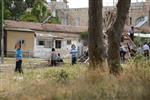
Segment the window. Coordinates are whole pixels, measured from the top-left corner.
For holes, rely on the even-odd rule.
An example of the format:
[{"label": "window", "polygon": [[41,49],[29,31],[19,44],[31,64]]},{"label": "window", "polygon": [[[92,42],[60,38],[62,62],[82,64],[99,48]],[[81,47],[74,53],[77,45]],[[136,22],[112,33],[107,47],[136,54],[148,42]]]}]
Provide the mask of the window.
[{"label": "window", "polygon": [[130,17],[130,25],[132,25],[132,17]]},{"label": "window", "polygon": [[71,45],[71,40],[67,40],[67,45]]},{"label": "window", "polygon": [[61,49],[61,40],[55,40],[55,48],[60,49]]},{"label": "window", "polygon": [[25,44],[25,40],[19,40],[18,42],[21,46]]},{"label": "window", "polygon": [[63,19],[63,25],[68,25],[68,18],[67,17]]},{"label": "window", "polygon": [[38,45],[42,46],[46,44],[45,43],[43,40],[39,40],[38,43]]},{"label": "window", "polygon": [[80,17],[77,17],[76,20],[76,26],[80,26]]},{"label": "window", "polygon": [[43,47],[48,48],[52,48],[53,46],[53,41],[51,40],[46,40],[45,42],[45,46]]}]

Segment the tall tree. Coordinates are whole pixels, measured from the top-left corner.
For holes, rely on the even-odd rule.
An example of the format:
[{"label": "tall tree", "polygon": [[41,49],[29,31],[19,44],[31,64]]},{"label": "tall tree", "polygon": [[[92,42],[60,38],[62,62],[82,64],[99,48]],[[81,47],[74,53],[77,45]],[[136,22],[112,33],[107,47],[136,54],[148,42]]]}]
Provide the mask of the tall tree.
[{"label": "tall tree", "polygon": [[47,17],[49,12],[48,11],[47,6],[44,4],[47,3],[45,0],[36,0],[33,6],[32,13],[31,11],[32,15],[36,16],[39,22],[42,22],[44,18],[45,19]]},{"label": "tall tree", "polygon": [[4,53],[4,38],[3,25],[3,20],[4,12],[3,14],[4,8],[3,6],[4,2],[3,0],[0,1],[0,7],[1,5],[0,10],[0,53],[1,59],[1,63],[3,63]]},{"label": "tall tree", "polygon": [[35,2],[35,0],[25,0],[26,3],[28,8],[32,8]]},{"label": "tall tree", "polygon": [[4,9],[5,13],[5,17],[4,15],[5,19],[12,19],[16,20],[19,19],[20,16],[23,15],[26,10],[27,7],[25,2],[23,1],[25,0],[4,0],[4,4],[5,10]]},{"label": "tall tree", "polygon": [[22,21],[33,22],[38,22],[38,21],[37,17],[31,14],[31,12],[25,12],[27,13],[23,13],[25,14],[20,17],[21,22]]},{"label": "tall tree", "polygon": [[1,43],[2,31],[2,1],[0,1],[0,57],[1,55]]},{"label": "tall tree", "polygon": [[105,61],[105,52],[104,39],[102,24],[102,13],[103,1],[101,0],[89,0],[89,52],[90,62],[90,66],[95,69],[96,68],[102,66],[103,66],[103,65]]},{"label": "tall tree", "polygon": [[131,0],[118,0],[117,9],[117,13],[116,17],[117,16],[116,20],[112,26],[113,27],[109,28],[107,32],[108,36],[108,63],[110,68],[110,72],[114,74],[119,74],[120,68],[121,70],[120,59],[120,54],[119,49],[120,45],[121,37],[124,27],[127,16],[128,15],[130,6]]}]

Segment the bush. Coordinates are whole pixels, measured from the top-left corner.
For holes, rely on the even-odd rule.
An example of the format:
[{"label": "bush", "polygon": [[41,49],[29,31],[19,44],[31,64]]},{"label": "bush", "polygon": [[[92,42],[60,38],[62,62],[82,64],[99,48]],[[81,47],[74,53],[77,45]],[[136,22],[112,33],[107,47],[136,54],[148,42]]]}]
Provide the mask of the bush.
[{"label": "bush", "polygon": [[87,32],[82,32],[80,37],[82,38],[80,39],[87,40],[88,40],[89,33]]},{"label": "bush", "polygon": [[53,17],[49,19],[48,23],[55,24],[61,24],[61,22],[59,18],[60,17]]},{"label": "bush", "polygon": [[22,15],[20,19],[23,21],[32,22],[38,22],[38,20],[35,16],[30,13],[26,13],[25,15]]}]

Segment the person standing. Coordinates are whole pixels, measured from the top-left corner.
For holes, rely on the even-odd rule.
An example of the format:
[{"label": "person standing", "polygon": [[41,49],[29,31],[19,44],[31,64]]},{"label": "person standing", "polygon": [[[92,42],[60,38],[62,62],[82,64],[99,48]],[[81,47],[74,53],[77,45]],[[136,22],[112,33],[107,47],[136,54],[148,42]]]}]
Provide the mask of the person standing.
[{"label": "person standing", "polygon": [[137,54],[139,55],[143,55],[143,50],[141,45],[139,45],[137,49]]},{"label": "person standing", "polygon": [[16,52],[16,63],[15,72],[17,72],[18,70],[18,72],[23,74],[22,65],[22,60],[23,56],[21,48],[21,46],[18,42],[15,46]]},{"label": "person standing", "polygon": [[149,53],[150,49],[149,45],[145,42],[143,46],[144,56],[149,58]]},{"label": "person standing", "polygon": [[134,28],[133,25],[129,31],[130,34],[129,34],[132,41],[134,41]]},{"label": "person standing", "polygon": [[71,47],[71,52],[70,52],[72,59],[72,65],[76,64],[77,60],[77,54],[78,52],[75,45],[73,44]]},{"label": "person standing", "polygon": [[127,52],[126,48],[122,45],[120,47],[120,56],[122,61],[125,62],[125,56]]},{"label": "person standing", "polygon": [[56,63],[57,59],[57,55],[55,51],[55,48],[52,48],[51,59],[51,66],[56,66],[57,64]]}]

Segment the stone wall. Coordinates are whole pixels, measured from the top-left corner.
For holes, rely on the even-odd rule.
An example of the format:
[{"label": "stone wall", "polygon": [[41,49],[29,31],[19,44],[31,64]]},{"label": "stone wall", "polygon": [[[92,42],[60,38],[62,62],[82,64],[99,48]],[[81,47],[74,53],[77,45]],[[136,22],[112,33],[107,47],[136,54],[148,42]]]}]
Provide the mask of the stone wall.
[{"label": "stone wall", "polygon": [[[79,8],[75,9],[76,8],[72,9],[67,9],[61,10],[57,10],[57,13],[60,18],[62,22],[62,24],[68,25],[79,26],[88,26],[88,8]],[[143,16],[149,16],[150,2],[150,0],[147,0],[147,2],[132,3],[131,6],[129,13],[130,11],[128,18],[128,25],[136,25],[137,23],[137,19]],[[105,7],[103,8],[103,12],[111,10],[116,10],[115,7],[111,6],[107,7]]]}]

